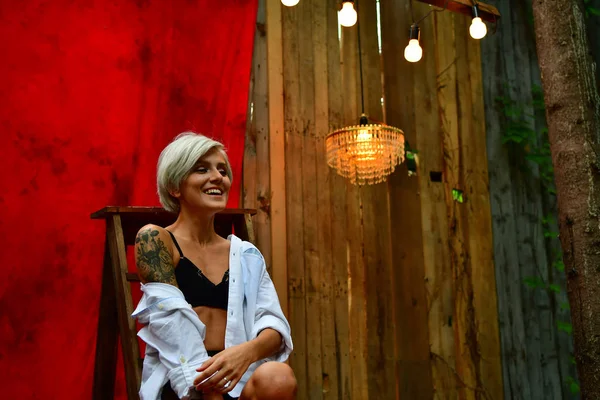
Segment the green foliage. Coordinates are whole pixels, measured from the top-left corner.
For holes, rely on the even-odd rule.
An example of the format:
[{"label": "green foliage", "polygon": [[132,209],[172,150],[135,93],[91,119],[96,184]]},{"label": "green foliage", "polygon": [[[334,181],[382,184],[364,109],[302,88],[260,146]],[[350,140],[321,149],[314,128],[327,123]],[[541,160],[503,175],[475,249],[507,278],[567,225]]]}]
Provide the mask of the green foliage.
[{"label": "green foliage", "polygon": [[[546,127],[536,129],[536,115],[544,113],[544,104],[542,88],[536,85],[532,89],[532,101],[528,104],[519,104],[515,101],[507,97],[501,97],[495,98],[505,118],[504,125],[503,144],[510,145],[512,150],[518,151],[528,163],[536,165],[539,172],[539,178],[542,187],[548,195],[555,196],[556,192],[554,182],[554,171],[552,163],[550,145],[548,139],[548,131]],[[542,217],[543,237],[559,249],[552,252],[551,267],[560,273],[564,273],[565,267],[563,260],[563,255],[557,240],[560,234],[556,230],[557,221],[554,212]],[[545,282],[541,276],[530,276],[523,279],[523,283],[532,290],[544,290],[553,295],[563,293],[564,289],[559,284],[552,282]],[[572,394],[579,393],[579,385],[575,378],[568,376],[565,382]],[[557,321],[557,330],[572,335],[572,326],[570,322],[562,321]],[[569,302],[561,302],[559,308],[565,311],[570,310]],[[585,4],[589,6],[590,0],[585,0]],[[596,11],[585,11],[595,15]],[[529,112],[525,110],[534,110]]]},{"label": "green foliage", "polygon": [[559,331],[562,331],[567,333],[568,334],[572,334],[572,324],[569,322],[561,321],[557,321],[557,326]]},{"label": "green foliage", "polygon": [[564,262],[563,262],[562,258],[560,259],[555,259],[552,264],[552,265],[556,270],[560,272],[564,272],[565,268]]},{"label": "green foliage", "polygon": [[537,288],[541,288],[546,286],[545,282],[540,278],[540,277],[537,276],[533,277],[528,277],[524,278],[523,282],[529,287],[533,289]]},{"label": "green foliage", "polygon": [[579,394],[580,392],[580,387],[578,383],[573,377],[569,376],[566,379],[566,383],[569,387],[571,393],[574,394]]},{"label": "green foliage", "polygon": [[555,284],[549,284],[548,287],[548,289],[552,291],[552,292],[559,293],[561,292],[561,289],[559,285]]},{"label": "green foliage", "polygon": [[[555,195],[554,179],[554,173],[551,156],[550,145],[547,139],[548,131],[546,127],[539,130],[535,130],[535,115],[525,111],[524,107],[508,97],[497,97],[496,99],[505,117],[505,123],[504,132],[502,140],[504,144],[510,143],[514,143],[520,146],[525,152],[525,159],[537,165],[542,183],[547,191],[551,194]],[[532,100],[531,107],[526,107],[532,109],[536,112],[540,112],[544,110],[543,90],[538,86],[532,87]]]},{"label": "green foliage", "polygon": [[583,1],[584,5],[584,11],[586,18],[590,18],[588,17],[593,16],[597,17],[600,16],[600,9],[596,8],[591,5],[591,0],[585,0]]}]

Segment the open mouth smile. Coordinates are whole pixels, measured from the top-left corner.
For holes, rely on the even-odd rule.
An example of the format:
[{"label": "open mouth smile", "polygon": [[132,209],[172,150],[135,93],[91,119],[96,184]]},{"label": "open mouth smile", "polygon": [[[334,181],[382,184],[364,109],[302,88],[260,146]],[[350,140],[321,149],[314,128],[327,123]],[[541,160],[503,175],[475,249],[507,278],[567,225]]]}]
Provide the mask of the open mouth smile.
[{"label": "open mouth smile", "polygon": [[204,191],[204,193],[209,195],[218,196],[222,195],[222,190],[216,188],[212,188]]}]

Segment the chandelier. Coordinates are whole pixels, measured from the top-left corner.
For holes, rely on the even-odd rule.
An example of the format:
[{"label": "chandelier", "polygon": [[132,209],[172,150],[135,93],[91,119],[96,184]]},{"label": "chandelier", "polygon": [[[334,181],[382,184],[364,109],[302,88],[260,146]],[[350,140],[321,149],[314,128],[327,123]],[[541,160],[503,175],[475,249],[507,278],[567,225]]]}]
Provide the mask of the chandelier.
[{"label": "chandelier", "polygon": [[333,131],[326,137],[326,153],[328,165],[336,170],[339,175],[350,180],[353,185],[367,185],[381,183],[393,172],[396,166],[404,161],[405,150],[404,145],[404,136],[402,130],[394,127],[382,124],[369,124],[367,116],[362,114],[359,125],[347,127]]},{"label": "chandelier", "polygon": [[[339,175],[350,180],[353,185],[369,185],[383,182],[394,170],[396,166],[404,161],[405,151],[403,130],[383,124],[370,124],[364,110],[364,96],[362,70],[362,61],[360,31],[360,21],[357,25],[357,34],[362,114],[358,125],[347,127],[330,132],[325,139],[327,162],[329,166],[335,169]],[[357,0],[354,5],[359,5]]]}]

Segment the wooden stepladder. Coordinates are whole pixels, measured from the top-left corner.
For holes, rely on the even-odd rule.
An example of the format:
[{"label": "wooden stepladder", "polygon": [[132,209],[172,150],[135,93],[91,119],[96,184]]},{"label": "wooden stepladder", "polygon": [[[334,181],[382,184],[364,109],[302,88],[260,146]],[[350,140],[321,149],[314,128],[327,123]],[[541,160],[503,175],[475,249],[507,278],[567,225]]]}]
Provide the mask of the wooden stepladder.
[{"label": "wooden stepladder", "polygon": [[[165,227],[174,222],[176,216],[159,207],[129,207],[106,207],[92,214],[91,219],[104,219],[106,223],[106,236],[102,278],[102,284],[98,322],[93,390],[93,400],[113,399],[118,352],[117,345],[119,336],[121,341],[128,399],[139,399],[138,392],[141,382],[142,360],[138,342],[136,325],[131,315],[134,309],[130,285],[140,283],[136,273],[130,271],[127,260],[127,246],[133,245],[137,231],[143,226],[150,223]],[[233,233],[243,240],[254,242],[254,235],[251,218],[257,211],[248,209],[226,209],[215,216],[215,231],[224,238]]]}]

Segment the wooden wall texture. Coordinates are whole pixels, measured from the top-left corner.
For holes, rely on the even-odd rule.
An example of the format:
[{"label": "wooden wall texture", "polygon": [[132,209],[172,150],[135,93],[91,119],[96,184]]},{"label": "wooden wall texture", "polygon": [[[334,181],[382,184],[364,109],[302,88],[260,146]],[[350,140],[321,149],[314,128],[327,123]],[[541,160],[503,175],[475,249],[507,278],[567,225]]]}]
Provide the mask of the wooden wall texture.
[{"label": "wooden wall texture", "polygon": [[[504,387],[507,399],[525,398],[530,399],[571,399],[580,397],[570,392],[568,377],[576,378],[575,366],[570,362],[572,351],[572,337],[558,328],[559,321],[570,322],[570,315],[563,305],[567,303],[564,274],[552,266],[555,252],[560,251],[559,240],[545,237],[544,231],[558,231],[555,222],[545,227],[543,222],[547,215],[556,215],[555,197],[544,190],[537,164],[525,159],[535,149],[525,149],[522,144],[504,143],[511,120],[523,120],[525,127],[538,133],[533,142],[539,146],[544,139],[545,118],[543,112],[534,108],[535,87],[540,87],[540,73],[537,61],[530,0],[500,0],[495,3],[502,15],[495,35],[489,35],[482,42],[482,63],[486,124],[491,207],[493,220],[494,248],[499,306],[499,318],[502,348]],[[547,284],[555,284],[561,291],[557,292],[543,288],[529,288],[524,281],[537,277]],[[517,115],[507,116],[505,103],[509,105]]]},{"label": "wooden wall texture", "polygon": [[[372,118],[402,128],[410,144],[419,151],[419,174],[409,178],[405,165],[399,166],[387,183],[362,187],[352,186],[325,164],[324,138],[331,129],[357,123],[361,110],[356,26],[344,29],[338,40],[337,0],[302,0],[293,8],[283,7],[279,0],[266,0],[259,6],[252,85],[252,117],[249,122],[244,170],[243,206],[260,209],[255,219],[258,245],[265,255],[292,326],[295,349],[290,361],[300,384],[298,399],[504,399],[493,251],[480,45],[468,36],[469,17],[446,12],[433,14],[421,24],[424,55],[420,63],[411,65],[402,58],[411,20],[408,0],[381,0],[382,54],[378,52],[376,0],[360,0],[359,14],[366,113]],[[423,16],[430,7],[414,2],[415,18]],[[453,201],[452,189],[463,190],[465,202]]]}]

